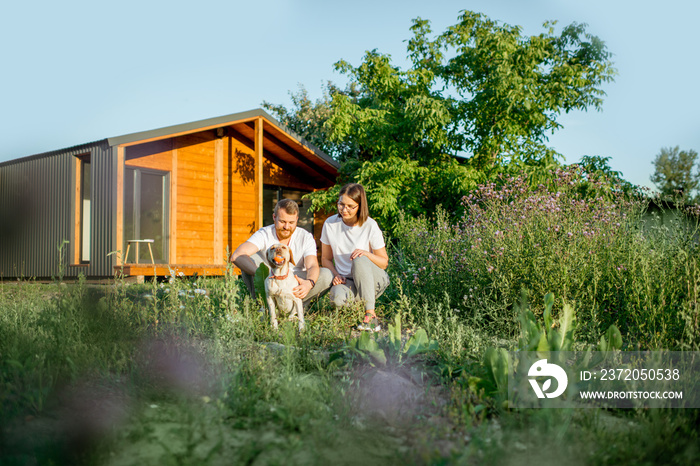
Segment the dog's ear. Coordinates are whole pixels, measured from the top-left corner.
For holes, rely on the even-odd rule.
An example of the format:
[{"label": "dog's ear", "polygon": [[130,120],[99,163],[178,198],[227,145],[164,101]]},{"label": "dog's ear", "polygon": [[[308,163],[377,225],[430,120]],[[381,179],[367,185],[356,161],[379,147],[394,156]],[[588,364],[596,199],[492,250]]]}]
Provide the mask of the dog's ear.
[{"label": "dog's ear", "polygon": [[293,255],[291,248],[288,248],[289,254],[290,262],[292,265],[296,265],[296,264],[294,260]]},{"label": "dog's ear", "polygon": [[274,253],[275,247],[274,245],[269,248],[268,249],[266,255],[267,260],[271,263],[274,257]]}]

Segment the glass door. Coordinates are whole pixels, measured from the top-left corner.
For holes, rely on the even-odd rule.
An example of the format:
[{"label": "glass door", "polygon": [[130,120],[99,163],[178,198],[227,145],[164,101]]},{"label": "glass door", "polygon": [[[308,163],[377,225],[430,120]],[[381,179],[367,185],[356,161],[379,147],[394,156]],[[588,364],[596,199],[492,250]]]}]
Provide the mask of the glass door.
[{"label": "glass door", "polygon": [[[167,263],[168,255],[169,223],[168,215],[169,211],[169,173],[148,169],[132,167],[126,167],[125,172],[124,191],[125,195],[124,204],[125,217],[124,222],[124,252],[126,248],[126,241],[153,239],[152,248],[155,263]],[[147,244],[141,244],[139,248],[139,263],[150,263],[150,256]],[[124,259],[129,262],[135,262],[136,248],[132,246],[129,253],[131,257]]]}]

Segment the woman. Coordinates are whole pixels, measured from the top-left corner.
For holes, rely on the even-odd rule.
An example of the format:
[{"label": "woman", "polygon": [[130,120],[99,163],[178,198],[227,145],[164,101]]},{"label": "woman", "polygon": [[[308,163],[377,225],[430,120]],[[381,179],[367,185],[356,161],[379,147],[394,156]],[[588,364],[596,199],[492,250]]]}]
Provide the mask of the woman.
[{"label": "woman", "polygon": [[322,266],[330,269],[334,277],[329,296],[334,305],[339,306],[347,305],[355,299],[363,300],[366,312],[363,320],[358,326],[359,330],[379,331],[381,328],[375,312],[375,301],[383,292],[389,284],[389,279],[385,270],[388,265],[388,257],[382,233],[376,221],[369,217],[365,190],[360,184],[350,183],[341,188],[338,203],[338,214],[329,217],[324,223],[321,237],[322,255]]}]

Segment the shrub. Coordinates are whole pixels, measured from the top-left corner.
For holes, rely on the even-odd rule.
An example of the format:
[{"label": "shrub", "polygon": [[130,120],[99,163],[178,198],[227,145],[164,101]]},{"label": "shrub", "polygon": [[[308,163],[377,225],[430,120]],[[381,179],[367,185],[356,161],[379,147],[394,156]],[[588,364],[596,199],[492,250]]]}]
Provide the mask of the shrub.
[{"label": "shrub", "polygon": [[[549,185],[529,186],[524,176],[503,177],[481,186],[464,199],[465,215],[453,221],[439,210],[434,219],[400,219],[396,266],[399,277],[411,285],[403,287],[414,297],[425,301],[446,293],[463,318],[500,336],[511,338],[516,335],[517,325],[513,307],[524,288],[537,300],[553,289],[558,297],[554,309],[561,310],[565,301],[575,305],[579,314],[578,338],[593,342],[613,323],[619,327],[628,342],[645,347],[672,347],[688,340],[688,325],[697,311],[691,295],[699,282],[694,268],[700,252],[694,236],[697,229],[681,221],[663,223],[644,221],[646,200],[636,195],[630,196],[603,178],[593,178],[574,167],[554,171]],[[533,301],[533,308],[543,308],[543,302]],[[698,338],[696,328],[691,336]]]}]

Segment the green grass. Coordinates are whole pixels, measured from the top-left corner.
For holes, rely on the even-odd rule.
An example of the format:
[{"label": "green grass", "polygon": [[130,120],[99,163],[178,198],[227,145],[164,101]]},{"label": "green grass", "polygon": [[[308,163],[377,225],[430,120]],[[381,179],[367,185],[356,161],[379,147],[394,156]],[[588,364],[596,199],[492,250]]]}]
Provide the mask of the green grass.
[{"label": "green grass", "polygon": [[[237,279],[190,281],[178,278],[169,284],[90,286],[83,282],[72,285],[21,283],[0,284],[0,352],[1,464],[69,464],[237,464],[257,461],[266,464],[319,464],[328,462],[382,464],[406,454],[408,440],[396,430],[385,430],[386,419],[377,420],[353,406],[360,397],[363,375],[351,364],[327,364],[329,353],[338,349],[351,337],[351,327],[361,313],[358,309],[331,310],[325,301],[308,312],[308,329],[300,335],[293,323],[284,323],[276,333],[258,310],[260,306],[245,296]],[[221,308],[226,293],[233,293],[232,307]]]},{"label": "green grass", "polygon": [[[14,282],[0,282],[0,464],[192,465],[213,464],[468,464],[693,464],[699,461],[699,410],[508,409],[499,397],[497,383],[483,384],[490,368],[481,361],[491,348],[518,348],[518,300],[524,289],[529,294],[535,319],[540,319],[545,293],[553,292],[555,320],[566,302],[576,309],[575,349],[597,341],[610,324],[618,325],[626,348],[698,350],[698,249],[695,231],[679,224],[633,223],[637,207],[605,198],[578,197],[577,190],[555,199],[540,191],[540,202],[569,202],[548,210],[530,210],[519,229],[505,229],[509,216],[524,205],[502,193],[516,191],[512,180],[487,189],[474,207],[473,224],[451,222],[447,217],[407,222],[391,256],[391,286],[380,299],[376,310],[386,325],[401,314],[404,342],[421,327],[438,345],[438,350],[401,359],[397,339],[385,333],[374,337],[374,351],[384,351],[390,363],[384,366],[351,345],[358,333],[352,329],[363,313],[361,306],[336,310],[323,298],[306,312],[307,328],[300,334],[293,322],[283,322],[276,332],[234,275],[218,279],[173,277],[163,282],[130,285],[118,280],[108,285]],[[597,234],[566,235],[587,221]],[[523,202],[534,194],[519,184]]]},{"label": "green grass", "polygon": [[[355,335],[350,328],[362,310],[334,311],[323,301],[308,313],[308,330],[300,335],[293,323],[286,323],[275,333],[257,310],[259,305],[246,298],[237,280],[200,280],[194,283],[182,279],[168,284],[92,286],[21,283],[0,285],[2,370],[0,379],[1,409],[0,464],[329,464],[527,464],[544,451],[550,452],[544,460],[574,458],[580,464],[656,464],[661,461],[680,464],[697,459],[697,411],[612,412],[591,410],[502,411],[485,394],[472,392],[466,380],[470,372],[449,370],[468,367],[469,361],[500,341],[460,321],[445,302],[416,305],[395,288],[398,299],[383,298],[380,309],[386,320],[397,311],[408,318],[407,331],[421,325],[440,342],[441,349],[398,368],[375,368],[356,359],[328,364],[327,357]],[[224,292],[232,293],[235,308],[219,309]],[[193,289],[207,289],[207,295],[181,294]]]}]

